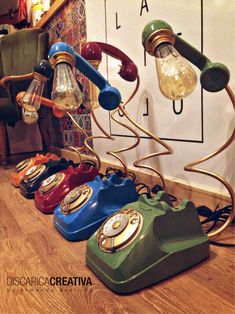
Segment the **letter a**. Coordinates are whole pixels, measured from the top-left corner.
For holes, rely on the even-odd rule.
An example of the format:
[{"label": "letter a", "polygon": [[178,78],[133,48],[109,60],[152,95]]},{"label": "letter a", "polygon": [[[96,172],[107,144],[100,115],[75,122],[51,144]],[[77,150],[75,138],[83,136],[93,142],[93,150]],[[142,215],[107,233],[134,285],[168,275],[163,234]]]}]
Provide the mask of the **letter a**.
[{"label": "letter a", "polygon": [[141,3],[140,16],[142,16],[142,12],[144,8],[145,8],[147,12],[149,11],[148,7],[147,0],[142,0]]}]

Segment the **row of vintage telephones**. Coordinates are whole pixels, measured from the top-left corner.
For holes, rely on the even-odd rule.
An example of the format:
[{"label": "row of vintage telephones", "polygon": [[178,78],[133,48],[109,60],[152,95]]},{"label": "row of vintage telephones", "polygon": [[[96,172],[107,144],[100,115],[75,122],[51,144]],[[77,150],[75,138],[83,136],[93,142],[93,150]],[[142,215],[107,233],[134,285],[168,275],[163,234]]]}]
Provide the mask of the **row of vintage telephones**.
[{"label": "row of vintage telephones", "polygon": [[11,176],[11,183],[20,189],[21,194],[28,198],[33,198],[37,208],[46,214],[54,213],[54,226],[65,238],[71,241],[78,241],[88,239],[87,243],[86,260],[88,265],[109,288],[118,293],[128,293],[138,290],[162,280],[194,265],[209,256],[209,246],[208,237],[203,233],[197,212],[192,202],[185,200],[178,207],[174,208],[167,193],[161,191],[153,198],[149,198],[145,195],[138,195],[134,181],[128,178],[121,177],[114,173],[107,178],[103,178],[99,175],[94,162],[88,160],[77,164],[49,153],[45,155],[38,154],[34,157],[26,159],[18,164]]}]

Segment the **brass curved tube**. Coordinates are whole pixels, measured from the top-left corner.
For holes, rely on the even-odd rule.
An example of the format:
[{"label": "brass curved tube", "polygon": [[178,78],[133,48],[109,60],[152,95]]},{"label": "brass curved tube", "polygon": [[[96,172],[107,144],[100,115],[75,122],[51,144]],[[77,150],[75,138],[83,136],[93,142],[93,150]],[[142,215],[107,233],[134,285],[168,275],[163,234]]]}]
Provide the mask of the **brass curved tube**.
[{"label": "brass curved tube", "polygon": [[[127,104],[131,101],[137,92],[139,85],[138,81],[137,80],[137,84],[134,90],[131,95],[128,99],[123,105],[121,104],[112,112],[111,117],[114,121],[126,128],[130,131],[135,135],[137,139],[135,143],[133,145],[118,150],[112,151],[108,151],[107,154],[111,155],[119,160],[123,167],[126,178],[128,175],[128,169],[126,164],[121,157],[116,154],[135,148],[138,144],[139,144],[140,140],[139,134],[133,129],[129,126],[124,123],[119,121],[118,119],[114,117],[115,113],[119,110],[123,112],[123,114],[127,116],[128,115],[124,109]],[[92,139],[100,139],[104,138],[112,140],[114,140],[114,138],[105,131],[100,124],[97,119],[95,115],[93,110],[91,110],[91,114],[93,119],[97,126],[101,131],[104,135],[105,136],[99,135],[101,136],[92,136],[87,138],[84,142],[85,146],[90,149],[96,158],[97,160],[97,167],[99,171],[101,167],[101,162],[100,158],[96,152],[89,146],[88,142]]]},{"label": "brass curved tube", "polygon": [[133,99],[138,90],[139,86],[139,76],[137,79],[136,86],[134,90],[128,99],[124,104],[120,104],[119,107],[112,112],[111,117],[115,122],[129,130],[134,134],[136,138],[136,142],[132,145],[128,147],[125,147],[121,149],[113,151],[109,151],[106,153],[115,157],[120,161],[123,166],[125,175],[128,176],[128,170],[126,164],[117,154],[118,153],[119,153],[130,150],[138,146],[138,145],[140,141],[140,137],[138,133],[132,128],[119,120],[113,116],[120,110],[129,120],[129,115],[126,111],[125,108],[128,103]]},{"label": "brass curved tube", "polygon": [[[77,122],[71,114],[67,111],[66,112],[68,116],[69,116],[71,120],[74,124],[79,129],[81,133],[85,135],[86,139],[88,136],[87,134],[83,129]],[[69,146],[69,148],[75,151],[78,155],[79,159],[79,164],[82,160],[82,157],[80,151],[81,150],[84,148],[84,145],[80,147]],[[87,146],[88,150],[90,150],[89,146],[88,148]]]},{"label": "brass curved tube", "polygon": [[79,148],[73,146],[69,146],[68,148],[76,152],[78,155],[79,160],[78,163],[80,163],[82,159],[81,154],[79,150]]},{"label": "brass curved tube", "polygon": [[93,148],[89,145],[88,141],[90,141],[94,139],[107,139],[114,140],[114,138],[107,133],[102,127],[99,123],[95,115],[93,110],[91,108],[91,115],[94,121],[97,126],[101,131],[104,135],[105,136],[99,135],[101,136],[91,136],[86,138],[84,142],[85,147],[90,150],[95,157],[97,161],[97,168],[99,172],[101,167],[101,162],[100,158]]},{"label": "brass curved tube", "polygon": [[[154,135],[149,131],[147,130],[134,120],[125,110],[125,106],[122,107],[124,107],[123,112],[131,123],[133,124],[140,130],[158,143],[162,145],[166,150],[167,151],[161,152],[153,153],[145,156],[141,158],[136,160],[133,164],[135,167],[147,169],[152,171],[157,174],[160,178],[162,183],[163,189],[165,189],[166,184],[163,176],[158,170],[150,166],[145,165],[139,163],[141,162],[148,159],[153,157],[171,154],[173,154],[173,149],[167,144],[159,138]],[[140,83],[139,75],[137,78],[137,84],[139,87],[139,81]]]},{"label": "brass curved tube", "polygon": [[[213,172],[199,168],[197,168],[193,167],[203,162],[213,158],[215,156],[222,152],[234,141],[235,135],[235,129],[233,129],[233,131],[231,135],[227,141],[219,148],[215,151],[208,155],[185,166],[184,170],[197,173],[201,173],[209,176],[217,180],[223,184],[225,186],[229,193],[231,199],[232,205],[232,207],[230,215],[223,225],[222,225],[217,229],[208,233],[209,238],[211,238],[219,234],[228,227],[234,218],[235,214],[235,195],[232,187],[224,178],[217,174]],[[225,89],[233,105],[234,110],[235,108],[235,96],[232,90],[228,85]]]},{"label": "brass curved tube", "polygon": [[2,86],[4,88],[8,88],[11,81],[14,82],[30,79],[33,79],[34,77],[34,73],[32,72],[30,73],[21,75],[13,76],[9,76],[3,77],[0,81],[0,86]]}]

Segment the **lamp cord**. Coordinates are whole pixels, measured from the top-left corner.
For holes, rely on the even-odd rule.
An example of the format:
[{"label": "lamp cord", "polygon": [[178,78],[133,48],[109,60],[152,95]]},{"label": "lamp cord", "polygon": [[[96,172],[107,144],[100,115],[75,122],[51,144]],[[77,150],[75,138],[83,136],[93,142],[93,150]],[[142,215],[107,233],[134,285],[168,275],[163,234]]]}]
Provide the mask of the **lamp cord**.
[{"label": "lamp cord", "polygon": [[[126,173],[119,169],[112,167],[108,167],[106,170],[105,174],[100,173],[99,175],[103,178],[106,177],[104,178],[109,178],[111,174],[116,174],[117,176],[125,178],[126,177]],[[136,175],[133,172],[129,172],[127,173],[129,178],[130,178],[134,183],[136,179]]]},{"label": "lamp cord", "polygon": [[[213,230],[217,226],[218,222],[222,222],[223,223],[227,220],[231,213],[232,207],[232,205],[229,205],[222,208],[220,208],[219,204],[217,204],[215,210],[213,211],[205,205],[197,207],[197,211],[200,216],[207,217],[200,223],[203,225],[213,222],[211,226],[207,229],[206,234],[207,234]],[[215,241],[210,240],[210,244],[218,246],[229,247],[235,248],[235,244]],[[234,225],[235,224],[235,220],[233,218],[232,224]]]},{"label": "lamp cord", "polygon": [[[213,222],[206,232],[206,234],[207,234],[213,230],[217,226],[218,222],[222,222],[223,223],[227,220],[231,213],[232,207],[232,205],[229,205],[222,208],[219,207],[219,203],[217,205],[214,211],[213,211],[209,208],[206,206],[200,206],[196,208],[199,216],[202,216],[207,218],[200,222],[203,225]],[[155,185],[151,190],[150,187],[143,183],[140,183],[136,185],[138,194],[141,195],[145,194],[148,198],[152,197],[150,193],[155,194],[164,189],[159,185]],[[235,248],[235,244],[215,241],[210,240],[209,243],[212,245],[220,246],[225,247]],[[176,202],[177,198],[173,195],[168,194],[172,202]],[[235,222],[235,219],[233,219],[232,223],[234,226]],[[142,190],[146,190],[142,192],[141,193]]]},{"label": "lamp cord", "polygon": [[[212,225],[204,232],[207,234],[213,230],[217,226],[218,222],[224,223],[230,215],[232,207],[232,205],[229,205],[222,208],[221,209],[218,203],[214,211],[213,211],[208,207],[204,205],[200,206],[196,208],[199,216],[205,217],[205,219],[201,221],[202,226],[212,222]],[[149,198],[152,198],[152,194],[156,194],[163,189],[161,185],[155,185],[152,189],[144,183],[136,183],[136,188],[138,195],[145,195]],[[125,177],[126,175],[122,170],[111,167],[107,167],[105,175],[101,174],[99,175],[103,178],[104,177],[109,178],[111,174],[115,174],[121,177]],[[235,248],[235,244],[215,241],[210,240],[209,243],[213,245],[225,247]],[[170,198],[171,202],[176,202],[178,198],[173,195],[169,194],[168,195]],[[129,176],[135,183],[136,177],[134,173],[130,172]],[[235,225],[235,219],[233,219],[232,224]]]}]

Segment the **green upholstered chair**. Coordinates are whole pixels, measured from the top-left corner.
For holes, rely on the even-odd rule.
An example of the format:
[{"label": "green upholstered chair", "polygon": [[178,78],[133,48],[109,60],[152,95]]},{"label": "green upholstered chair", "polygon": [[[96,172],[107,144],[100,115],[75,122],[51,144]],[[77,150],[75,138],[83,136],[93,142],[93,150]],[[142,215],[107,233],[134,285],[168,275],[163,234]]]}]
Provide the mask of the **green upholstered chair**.
[{"label": "green upholstered chair", "polygon": [[[13,127],[17,121],[21,119],[21,108],[17,105],[16,96],[18,92],[26,90],[31,81],[33,76],[32,73],[34,66],[43,59],[47,58],[48,48],[48,34],[38,28],[24,29],[2,37],[0,41],[0,146],[2,157],[2,162],[5,163],[7,159],[7,152],[9,152],[7,138],[7,133],[6,124],[7,124]],[[41,108],[39,112],[39,119],[38,124],[40,132],[42,136],[43,149],[47,150],[49,143],[45,122],[46,108]],[[44,96],[48,96],[48,91],[44,91],[47,95]]]}]

